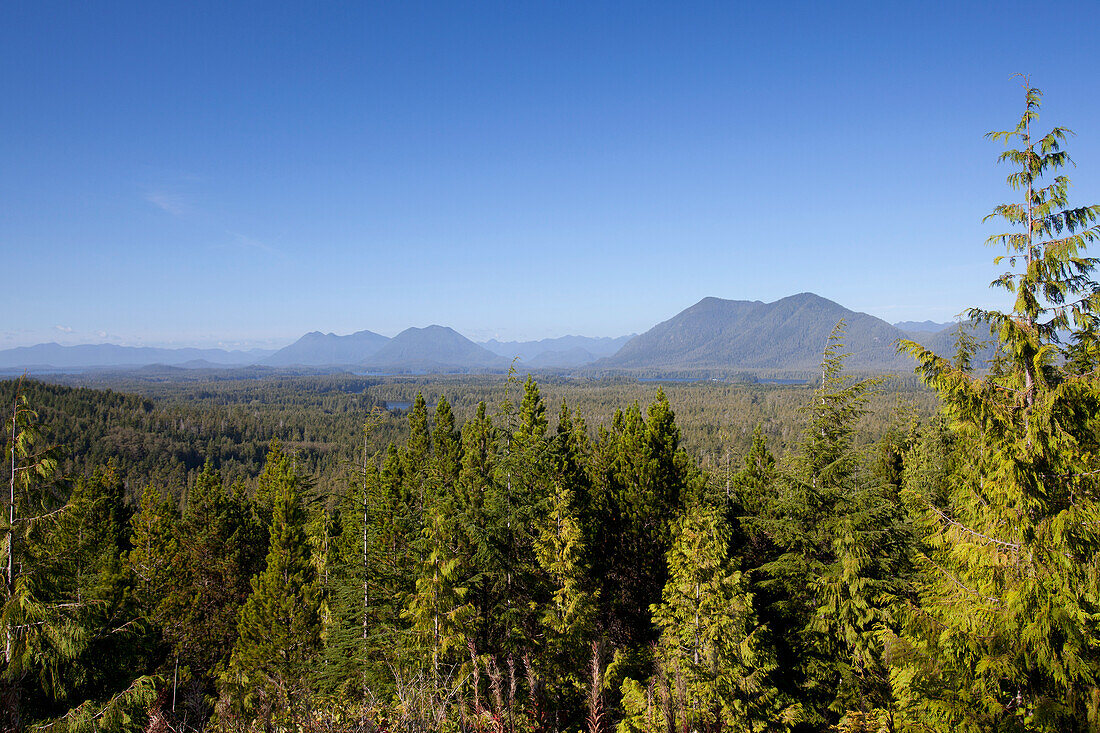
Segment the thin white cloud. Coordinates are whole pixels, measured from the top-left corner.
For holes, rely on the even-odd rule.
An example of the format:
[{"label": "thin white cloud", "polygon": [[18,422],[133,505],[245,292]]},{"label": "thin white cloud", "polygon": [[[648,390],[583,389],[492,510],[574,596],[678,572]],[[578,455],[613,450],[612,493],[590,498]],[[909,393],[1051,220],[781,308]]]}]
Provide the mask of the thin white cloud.
[{"label": "thin white cloud", "polygon": [[54,329],[63,333],[69,334],[73,333],[73,328],[68,326],[56,325],[55,324]]},{"label": "thin white cloud", "polygon": [[228,232],[233,236],[235,243],[242,248],[251,249],[256,249],[268,253],[276,253],[276,250],[265,243],[252,237],[236,232]]},{"label": "thin white cloud", "polygon": [[182,216],[189,211],[190,207],[182,196],[161,191],[153,191],[145,194],[145,200],[164,211],[174,216]]}]

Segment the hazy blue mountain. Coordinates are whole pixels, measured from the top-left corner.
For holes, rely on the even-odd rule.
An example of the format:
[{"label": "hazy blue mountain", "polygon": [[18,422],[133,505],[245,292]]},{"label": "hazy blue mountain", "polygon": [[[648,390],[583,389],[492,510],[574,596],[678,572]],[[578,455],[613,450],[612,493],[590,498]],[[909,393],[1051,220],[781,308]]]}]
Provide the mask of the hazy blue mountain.
[{"label": "hazy blue mountain", "polygon": [[886,322],[864,313],[855,312],[812,293],[802,293],[770,303],[707,298],[628,342],[616,355],[596,363],[597,367],[612,369],[753,369],[814,370],[819,365],[828,336],[838,321],[845,319],[847,332],[844,342],[851,355],[845,363],[848,369],[888,371],[911,371],[912,361],[896,354],[896,342],[908,335]]},{"label": "hazy blue mountain", "polygon": [[362,363],[370,367],[428,371],[451,370],[468,371],[481,369],[492,370],[508,368],[509,361],[478,345],[450,328],[433,325],[425,328],[409,328],[392,338],[374,354]]},{"label": "hazy blue mountain", "polygon": [[574,347],[570,349],[559,351],[545,351],[530,359],[524,360],[521,365],[525,367],[550,369],[557,368],[569,368],[581,366],[597,361],[599,357],[588,350],[580,347]]},{"label": "hazy blue mountain", "polygon": [[[560,353],[569,352],[574,349],[581,349],[593,355],[593,359],[613,355],[635,335],[634,334],[614,338],[610,337],[588,337],[571,335],[534,341],[515,341],[501,342],[494,339],[479,344],[489,351],[510,360],[518,356],[525,366],[535,366],[529,362],[546,353]],[[554,359],[548,355],[545,359]]]},{"label": "hazy blue mountain", "polygon": [[954,322],[942,323],[927,320],[925,321],[903,321],[892,324],[897,328],[908,333],[934,333],[949,329],[956,325]]},{"label": "hazy blue mountain", "polygon": [[315,366],[345,365],[358,364],[370,358],[390,340],[386,337],[368,330],[364,330],[345,336],[341,336],[330,333],[325,334],[318,331],[308,333],[292,344],[278,351],[264,360],[263,364],[270,366],[288,366],[292,365]]},{"label": "hazy blue mountain", "polygon": [[129,347],[110,344],[90,344],[71,346],[63,346],[56,343],[48,343],[25,347],[20,347],[0,351],[0,368],[25,368],[36,367],[75,368],[114,366],[140,366],[152,364],[179,365],[196,361],[204,361],[220,366],[247,365],[257,363],[273,353],[268,350],[230,351],[220,349]]},{"label": "hazy blue mountain", "polygon": [[995,351],[994,347],[995,339],[990,333],[988,325],[966,322],[965,324],[953,323],[935,333],[917,332],[911,334],[912,340],[917,341],[934,352],[947,358],[952,358],[955,354],[959,328],[962,324],[968,333],[978,342],[979,348],[972,360],[973,366],[978,369],[985,368],[993,357]]}]

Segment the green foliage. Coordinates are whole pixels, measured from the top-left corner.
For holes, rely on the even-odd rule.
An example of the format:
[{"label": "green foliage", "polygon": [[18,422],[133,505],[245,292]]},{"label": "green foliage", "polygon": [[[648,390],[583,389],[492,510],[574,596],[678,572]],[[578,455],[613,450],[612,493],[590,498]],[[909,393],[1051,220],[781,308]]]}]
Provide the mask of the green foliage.
[{"label": "green foliage", "polygon": [[662,602],[653,606],[653,622],[660,632],[655,673],[643,696],[641,684],[629,678],[623,682],[624,716],[619,731],[709,730],[783,730],[796,716],[798,708],[781,706],[772,677],[776,667],[773,655],[764,642],[764,630],[757,625],[750,595],[741,572],[732,567],[729,552],[730,533],[718,510],[697,504],[690,507],[674,527],[674,538],[668,554],[669,579],[663,590]]},{"label": "green foliage", "polygon": [[1087,361],[1061,345],[1062,330],[1070,330],[1074,345],[1090,343],[1098,304],[1097,285],[1089,278],[1096,261],[1083,255],[1084,244],[1096,238],[1098,207],[1068,208],[1068,179],[1060,174],[1044,187],[1043,177],[1070,162],[1061,147],[1070,131],[1058,127],[1037,140],[1030,131],[1038,115],[1040,92],[1028,87],[1024,114],[1014,130],[990,134],[993,139],[1020,144],[1000,157],[1016,167],[1007,182],[1024,200],[998,206],[992,214],[1023,230],[995,236],[991,241],[1005,245],[1010,270],[993,282],[1017,295],[1011,312],[972,310],[972,315],[992,325],[1000,356],[990,373],[982,377],[910,343],[904,347],[917,358],[924,378],[939,392],[952,429],[949,440],[927,438],[918,470],[907,482],[908,497],[921,524],[921,577],[916,585],[920,604],[909,609],[903,631],[886,637],[896,661],[892,682],[900,697],[904,723],[943,730],[1095,730],[1100,723],[1100,646],[1095,619],[1100,618],[1100,504],[1096,501],[1100,386],[1093,371],[1074,371]]},{"label": "green foliage", "polygon": [[266,719],[283,711],[293,721],[304,715],[310,692],[309,681],[320,650],[321,638],[320,599],[305,529],[306,517],[299,493],[301,478],[292,474],[281,478],[275,483],[273,512],[266,566],[251,582],[252,592],[241,609],[237,623],[238,639],[234,645],[228,671],[223,677],[226,687],[234,692],[243,709]]},{"label": "green foliage", "polygon": [[263,529],[242,489],[226,487],[212,465],[208,464],[187,493],[187,504],[175,529],[173,541],[162,542],[159,549],[171,554],[153,561],[169,568],[170,581],[165,593],[150,610],[185,678],[194,677],[203,685],[209,685],[222,669],[237,638],[237,615],[251,590],[250,579],[260,569],[267,546]]},{"label": "green foliage", "polygon": [[[762,614],[772,624],[778,657],[785,673],[781,684],[785,692],[800,701],[807,724],[817,727],[834,723],[847,711],[869,711],[888,705],[891,696],[876,634],[890,619],[889,610],[902,590],[909,531],[893,486],[875,475],[854,445],[855,428],[866,409],[869,392],[879,387],[880,379],[857,380],[843,374],[843,322],[834,329],[823,354],[821,384],[805,409],[808,416],[802,439],[779,468],[775,495],[760,502],[761,512],[747,521],[750,536],[762,537],[754,542],[756,557],[765,560],[754,573]],[[758,449],[757,466],[750,465],[745,481],[768,473],[767,459]],[[747,495],[755,503],[755,490]]]},{"label": "green foliage", "polygon": [[574,493],[569,484],[559,479],[553,490],[547,511],[534,542],[534,551],[551,597],[542,605],[538,620],[542,644],[534,664],[545,683],[545,693],[553,710],[577,710],[585,690],[584,665],[594,632],[598,594],[589,572],[583,529],[576,510]]},{"label": "green foliage", "polygon": [[428,525],[423,531],[428,551],[418,568],[415,592],[410,595],[403,616],[410,624],[410,634],[406,655],[411,667],[415,668],[427,662],[430,683],[434,694],[439,693],[445,674],[449,676],[449,669],[459,664],[465,655],[467,644],[465,628],[473,609],[465,600],[467,589],[457,584],[459,561],[451,554],[442,516],[433,511]]}]

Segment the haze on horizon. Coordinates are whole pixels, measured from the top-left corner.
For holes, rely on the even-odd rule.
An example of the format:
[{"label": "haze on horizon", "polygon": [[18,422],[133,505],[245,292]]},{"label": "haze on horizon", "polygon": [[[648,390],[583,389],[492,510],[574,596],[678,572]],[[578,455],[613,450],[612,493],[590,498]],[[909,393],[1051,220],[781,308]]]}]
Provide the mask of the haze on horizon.
[{"label": "haze on horizon", "polygon": [[948,321],[966,307],[1004,305],[1003,297],[980,286],[996,277],[982,216],[1012,197],[985,132],[1013,125],[1022,107],[1021,71],[1046,93],[1039,127],[1069,126],[1073,203],[1100,201],[1100,59],[1087,33],[1100,18],[1096,4],[1047,3],[1043,15],[1063,29],[1020,44],[1019,29],[1035,12],[1023,3],[964,3],[942,11],[873,3],[829,5],[555,3],[551,5],[408,3],[377,6],[201,2],[8,6],[0,24],[0,160],[0,248],[9,271],[1,295],[0,349],[46,342],[278,349],[309,331],[395,334],[408,326],[446,325],[477,341],[637,334],[705,297],[771,301],[806,290],[887,321]]}]

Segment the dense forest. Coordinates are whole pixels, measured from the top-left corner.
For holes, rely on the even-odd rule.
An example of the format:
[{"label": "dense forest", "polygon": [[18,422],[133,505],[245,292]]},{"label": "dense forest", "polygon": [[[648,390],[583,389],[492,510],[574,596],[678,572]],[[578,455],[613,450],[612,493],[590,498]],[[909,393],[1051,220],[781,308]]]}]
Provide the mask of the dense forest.
[{"label": "dense forest", "polygon": [[1025,114],[1016,129],[993,136],[1020,145],[1005,155],[1024,200],[993,212],[1023,230],[998,237],[1013,268],[994,282],[1016,297],[1011,312],[972,310],[968,316],[989,325],[997,354],[989,366],[976,363],[980,344],[961,330],[952,360],[910,342],[900,344],[938,399],[938,410],[923,409],[931,393],[909,390],[900,404],[881,378],[846,375],[843,323],[824,348],[819,382],[808,386],[537,383],[533,378],[375,381],[350,376],[161,386],[141,395],[20,381],[3,384],[10,491],[3,520],[5,584],[0,712],[5,730],[570,731],[644,733],[684,731],[1055,731],[1100,730],[1100,345],[1094,328],[1100,293],[1083,246],[1096,237],[1100,207],[1069,208],[1063,175],[1042,187],[1042,175],[1066,164],[1063,128],[1032,138],[1040,94],[1029,89]]}]

